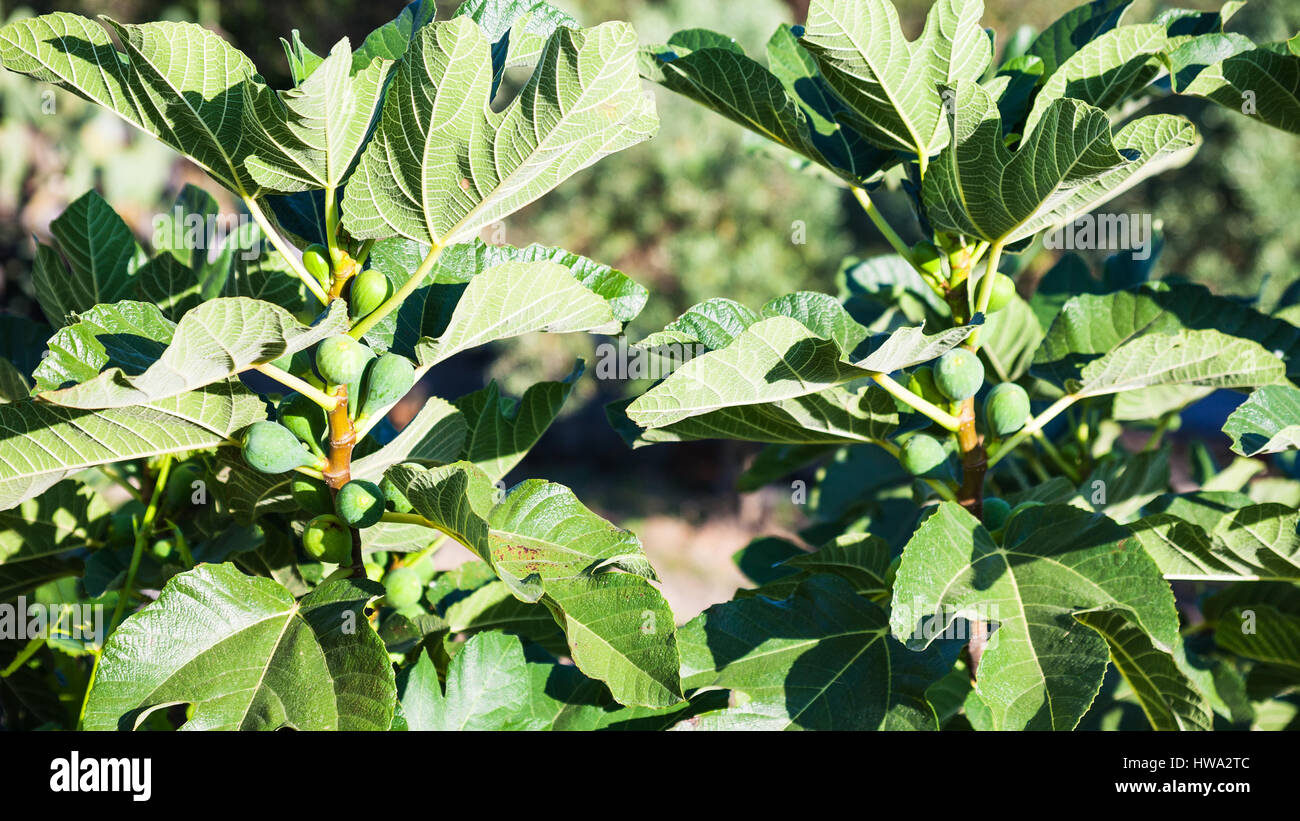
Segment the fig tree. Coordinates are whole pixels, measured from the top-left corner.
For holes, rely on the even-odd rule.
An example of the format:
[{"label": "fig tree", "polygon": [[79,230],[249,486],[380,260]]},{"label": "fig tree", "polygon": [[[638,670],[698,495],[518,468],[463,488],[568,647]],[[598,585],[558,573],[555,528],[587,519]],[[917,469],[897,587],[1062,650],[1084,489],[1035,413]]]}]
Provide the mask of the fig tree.
[{"label": "fig tree", "polygon": [[378,522],[385,509],[385,496],[377,484],[366,480],[352,480],[339,489],[335,499],[335,512],[348,525],[359,528],[369,527]]},{"label": "fig tree", "polygon": [[1023,427],[1030,414],[1030,401],[1027,392],[1016,383],[1004,382],[993,387],[986,396],[984,406],[986,422],[990,431],[1001,437],[1011,435]]},{"label": "fig tree", "polygon": [[250,426],[244,437],[242,448],[244,458],[249,465],[260,472],[271,474],[283,473],[301,467],[313,464],[317,461],[290,430],[279,424],[267,421],[258,421]]},{"label": "fig tree", "polygon": [[345,523],[335,516],[326,514],[317,516],[309,521],[302,537],[303,546],[308,555],[325,562],[336,564],[346,564],[351,561],[352,549],[352,535]]},{"label": "fig tree", "polygon": [[933,369],[935,384],[940,391],[952,401],[961,401],[973,396],[984,382],[984,368],[976,354],[964,348],[955,348],[942,355],[937,361]]}]

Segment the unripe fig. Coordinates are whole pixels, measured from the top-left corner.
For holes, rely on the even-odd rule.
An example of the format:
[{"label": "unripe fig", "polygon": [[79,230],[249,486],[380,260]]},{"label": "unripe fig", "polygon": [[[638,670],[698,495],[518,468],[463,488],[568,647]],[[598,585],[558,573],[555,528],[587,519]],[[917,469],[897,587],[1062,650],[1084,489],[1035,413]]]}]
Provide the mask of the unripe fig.
[{"label": "unripe fig", "polygon": [[291,483],[290,490],[293,498],[300,508],[313,515],[332,514],[334,509],[333,501],[328,488],[324,483],[304,476],[296,476]]},{"label": "unripe fig", "polygon": [[190,461],[178,465],[171,470],[166,487],[166,509],[174,511],[183,510],[193,505],[194,481],[203,481],[204,473],[203,465],[198,462]]},{"label": "unripe fig", "polygon": [[976,354],[964,348],[955,348],[942,355],[937,361],[934,367],[934,377],[936,385],[943,394],[953,401],[961,401],[973,396],[984,382],[984,368]]},{"label": "unripe fig", "polygon": [[377,269],[369,268],[362,271],[353,278],[349,298],[349,314],[352,319],[359,319],[372,313],[392,295],[393,288],[386,275]]},{"label": "unripe fig", "polygon": [[385,509],[385,500],[383,492],[375,483],[365,480],[352,480],[339,489],[335,499],[335,509],[338,516],[347,524],[359,528],[370,527],[379,521]]},{"label": "unripe fig", "polygon": [[415,382],[415,370],[410,360],[397,354],[385,353],[368,366],[363,381],[362,397],[357,418],[363,418],[397,401],[409,391]]},{"label": "unripe fig", "polygon": [[295,468],[313,464],[317,461],[298,440],[292,432],[280,424],[267,421],[260,421],[252,424],[245,435],[242,448],[243,456],[249,465],[260,472],[271,474],[284,473]]},{"label": "unripe fig", "polygon": [[934,243],[929,241],[921,241],[912,246],[911,253],[913,260],[920,268],[928,273],[938,275],[941,270],[941,253]]},{"label": "unripe fig", "polygon": [[368,579],[372,581],[378,582],[384,577],[384,571],[382,567],[366,561],[363,566]]},{"label": "unripe fig", "polygon": [[433,559],[431,555],[424,555],[416,561],[408,566],[417,573],[422,583],[426,585],[430,583],[437,572]]},{"label": "unripe fig", "polygon": [[988,309],[989,313],[997,312],[1009,304],[1017,294],[1016,288],[1013,280],[1005,274],[997,271],[994,276]]},{"label": "unripe fig", "polygon": [[312,557],[325,562],[342,565],[350,563],[352,552],[352,538],[350,529],[337,517],[327,514],[318,516],[309,521],[303,535],[302,540],[305,551]]},{"label": "unripe fig", "polygon": [[302,259],[305,269],[327,290],[331,285],[331,270],[329,252],[325,245],[313,244],[304,250]]},{"label": "unripe fig", "polygon": [[322,444],[326,437],[328,429],[328,419],[325,410],[306,396],[298,395],[288,402],[280,406],[279,413],[280,423],[287,428],[314,453],[320,456],[324,455]]},{"label": "unripe fig", "polygon": [[984,406],[986,423],[990,431],[1000,437],[1011,435],[1023,427],[1030,415],[1030,401],[1027,392],[1016,383],[1004,382],[993,387],[986,396]]},{"label": "unripe fig", "polygon": [[412,511],[413,507],[407,498],[397,487],[391,479],[384,477],[379,484],[387,502],[391,505],[394,511],[400,513],[407,513]]},{"label": "unripe fig", "polygon": [[924,434],[918,434],[913,436],[902,446],[899,457],[901,465],[911,474],[918,477],[935,477],[942,474],[947,462],[947,454],[942,444],[934,438]]},{"label": "unripe fig", "polygon": [[1002,528],[1011,513],[1011,508],[1008,502],[1000,498],[990,496],[983,499],[983,523],[986,529],[992,531]]},{"label": "unripe fig", "polygon": [[410,607],[418,603],[422,595],[424,586],[419,576],[411,567],[397,567],[384,577],[385,594],[388,605],[399,610]]},{"label": "unripe fig", "polygon": [[349,385],[354,382],[359,382],[367,364],[374,355],[369,348],[346,334],[338,334],[329,337],[319,343],[316,349],[316,369],[328,385]]},{"label": "unripe fig", "polygon": [[936,404],[946,402],[947,398],[939,390],[935,382],[932,369],[927,366],[922,366],[915,369],[910,375],[907,387],[910,391],[928,401]]}]

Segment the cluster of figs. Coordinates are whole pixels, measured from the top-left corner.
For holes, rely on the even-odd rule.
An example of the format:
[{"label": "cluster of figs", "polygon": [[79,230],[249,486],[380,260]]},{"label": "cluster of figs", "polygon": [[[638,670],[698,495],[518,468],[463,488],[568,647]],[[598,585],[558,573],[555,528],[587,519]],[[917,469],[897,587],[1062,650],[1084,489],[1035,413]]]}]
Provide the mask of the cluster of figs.
[{"label": "cluster of figs", "polygon": [[[405,357],[389,351],[378,356],[369,346],[344,333],[327,337],[311,349],[284,356],[272,364],[344,403],[334,413],[347,412],[347,425],[360,432],[412,388],[417,377],[413,363]],[[292,477],[290,491],[299,508],[312,515],[302,534],[302,547],[309,557],[346,568],[353,560],[353,530],[376,526],[385,512],[410,513],[413,506],[390,480],[351,479],[332,493],[325,482],[300,472]],[[242,455],[249,466],[262,473],[281,474],[303,467],[323,471],[328,467],[331,432],[330,413],[313,398],[300,393],[279,402],[275,421],[254,422],[247,430],[242,441]],[[383,576],[388,604],[400,610],[417,604],[432,572],[430,561],[413,566],[399,566]],[[350,316],[355,320],[374,312],[392,293],[391,285],[382,272],[367,268],[352,278],[348,300]],[[310,246],[303,254],[304,267],[328,289],[332,278],[325,246]],[[368,575],[377,576],[383,571],[367,564]]]},{"label": "cluster of figs", "polygon": [[[975,353],[958,347],[943,354],[932,367],[922,366],[911,372],[907,386],[915,394],[936,405],[959,403],[975,395],[984,384],[984,367]],[[1015,383],[1005,382],[994,386],[986,394],[983,406],[985,424],[990,434],[1002,438],[1015,433],[1025,425],[1030,413],[1030,402],[1026,390]],[[943,445],[935,438],[922,432],[910,437],[901,448],[900,459],[905,469],[917,477],[950,479],[948,455]]]}]

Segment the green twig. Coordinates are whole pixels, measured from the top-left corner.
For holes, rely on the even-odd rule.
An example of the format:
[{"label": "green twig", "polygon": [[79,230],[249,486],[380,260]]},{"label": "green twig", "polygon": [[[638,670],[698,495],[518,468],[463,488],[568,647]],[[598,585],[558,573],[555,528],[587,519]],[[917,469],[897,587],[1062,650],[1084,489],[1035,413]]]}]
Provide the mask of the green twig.
[{"label": "green twig", "polygon": [[254,198],[245,195],[242,199],[250,213],[258,223],[264,233],[294,273],[307,287],[310,292],[324,305],[329,303],[328,296],[317,280],[306,270],[301,261],[300,255],[295,254],[271,223]]},{"label": "green twig", "polygon": [[332,410],[338,403],[338,398],[330,395],[306,382],[306,381],[287,372],[270,363],[263,363],[252,368],[302,395],[307,397],[327,411]]},{"label": "green twig", "polygon": [[947,430],[954,432],[960,428],[960,420],[903,386],[886,374],[880,373],[872,373],[871,378],[879,385],[893,396],[929,418]]}]

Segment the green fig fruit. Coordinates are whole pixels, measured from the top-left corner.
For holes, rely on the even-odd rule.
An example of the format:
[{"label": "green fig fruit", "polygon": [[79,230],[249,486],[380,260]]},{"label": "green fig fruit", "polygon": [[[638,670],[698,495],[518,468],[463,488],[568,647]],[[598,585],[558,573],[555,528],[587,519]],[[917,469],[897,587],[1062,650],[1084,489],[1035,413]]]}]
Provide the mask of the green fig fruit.
[{"label": "green fig fruit", "polygon": [[288,429],[314,453],[319,456],[325,456],[322,446],[328,435],[328,418],[325,410],[306,396],[298,395],[279,407],[279,422]]},{"label": "green fig fruit", "polygon": [[373,268],[367,268],[355,276],[350,287],[349,304],[349,316],[355,320],[368,316],[381,306],[393,293],[392,284],[383,272]]},{"label": "green fig fruit", "polygon": [[996,530],[1003,527],[1010,515],[1011,509],[1010,504],[1001,498],[989,496],[983,499],[983,525],[990,531]]},{"label": "green fig fruit", "polygon": [[292,497],[301,509],[313,515],[332,514],[334,510],[333,499],[327,486],[322,482],[303,476],[296,476],[291,482],[290,489]]},{"label": "green fig fruit", "polygon": [[397,487],[390,478],[384,477],[379,484],[387,502],[391,505],[394,512],[403,513],[408,513],[412,511],[413,507],[407,498]]},{"label": "green fig fruit", "polygon": [[411,567],[398,567],[388,573],[383,580],[387,604],[399,610],[411,607],[419,602],[423,594],[424,586],[419,576]]},{"label": "green fig fruit", "polygon": [[245,461],[252,467],[262,473],[273,474],[283,473],[299,467],[315,464],[317,460],[304,446],[290,430],[279,424],[267,421],[260,421],[252,424],[244,436],[242,450]]},{"label": "green fig fruit", "polygon": [[329,386],[348,385],[354,382],[359,382],[369,361],[374,357],[373,351],[347,334],[338,334],[329,337],[319,343],[316,349],[316,370]]},{"label": "green fig fruit", "polygon": [[348,525],[359,528],[366,528],[378,523],[385,509],[385,496],[377,484],[366,480],[352,480],[339,489],[335,499],[335,512]]},{"label": "green fig fruit", "polygon": [[937,404],[945,403],[947,399],[939,390],[935,382],[933,371],[929,366],[922,366],[917,368],[910,374],[907,387],[913,393],[932,403]]},{"label": "green fig fruit", "polygon": [[309,246],[303,251],[302,261],[305,269],[320,283],[323,288],[328,290],[331,286],[331,268],[328,247],[317,243]]},{"label": "green fig fruit", "polygon": [[985,397],[984,406],[986,422],[989,430],[1000,437],[1008,436],[1020,430],[1025,424],[1030,414],[1030,399],[1025,389],[1015,383],[1005,382],[993,387]]},{"label": "green fig fruit", "polygon": [[335,516],[326,514],[315,517],[309,521],[302,537],[304,550],[312,557],[324,562],[343,565],[351,563],[352,553],[352,535],[345,523]]},{"label": "green fig fruit", "polygon": [[933,370],[936,387],[952,401],[962,401],[974,395],[984,382],[984,368],[976,354],[964,348],[955,348],[942,355],[937,361]]},{"label": "green fig fruit", "polygon": [[942,475],[947,463],[948,455],[943,446],[939,441],[925,434],[917,434],[908,439],[901,448],[899,456],[900,462],[905,469],[914,476],[935,478]]},{"label": "green fig fruit", "polygon": [[941,260],[942,254],[935,244],[929,241],[920,241],[911,247],[911,255],[914,262],[923,270],[932,275],[940,274],[942,266]]},{"label": "green fig fruit", "polygon": [[1017,294],[1016,288],[1013,280],[1005,274],[997,272],[994,276],[988,309],[989,314],[999,311],[1012,301]]},{"label": "green fig fruit", "polygon": [[362,397],[357,418],[362,419],[401,399],[415,383],[415,368],[408,358],[392,353],[387,353],[379,357],[368,366],[363,380]]}]

